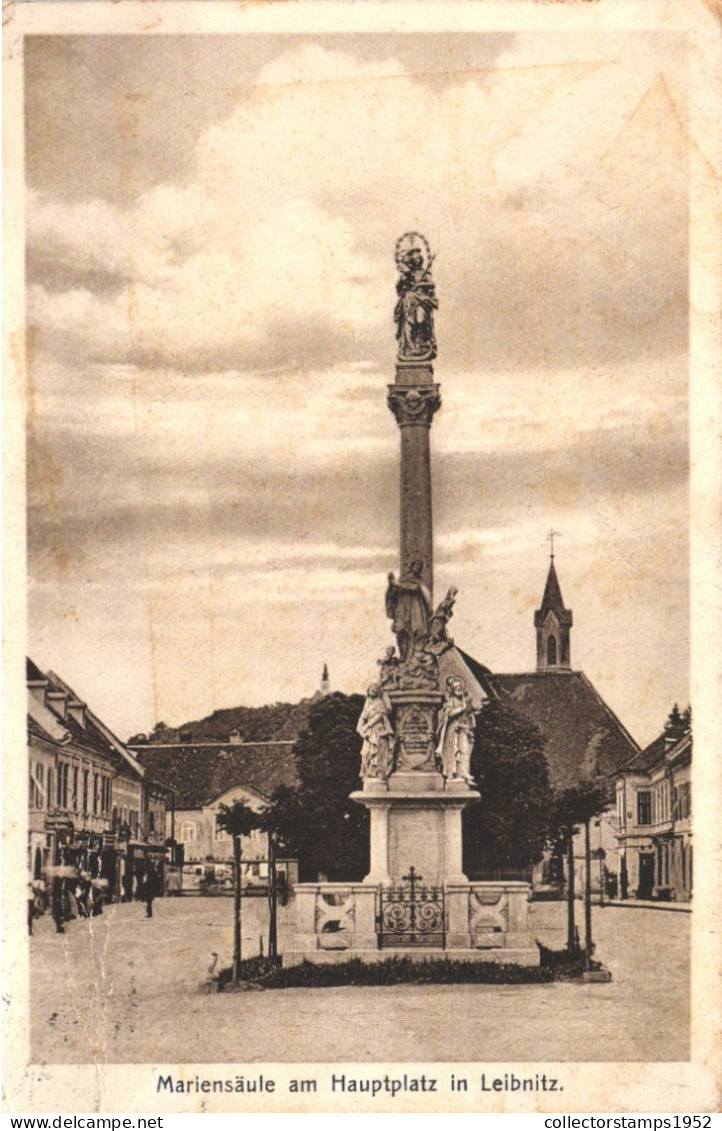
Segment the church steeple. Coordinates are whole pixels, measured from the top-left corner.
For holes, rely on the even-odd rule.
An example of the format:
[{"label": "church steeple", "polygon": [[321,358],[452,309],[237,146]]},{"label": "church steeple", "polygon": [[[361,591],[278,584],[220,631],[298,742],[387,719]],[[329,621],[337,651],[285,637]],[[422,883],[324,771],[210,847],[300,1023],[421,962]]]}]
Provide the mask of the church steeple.
[{"label": "church steeple", "polygon": [[540,609],[534,612],[534,623],[537,634],[537,671],[554,670],[570,670],[570,629],[573,622],[572,611],[565,608],[554,564],[554,552],[550,556],[550,566]]},{"label": "church steeple", "polygon": [[330,693],[331,687],[327,663],[324,663],[320,687],[321,694],[325,696]]}]

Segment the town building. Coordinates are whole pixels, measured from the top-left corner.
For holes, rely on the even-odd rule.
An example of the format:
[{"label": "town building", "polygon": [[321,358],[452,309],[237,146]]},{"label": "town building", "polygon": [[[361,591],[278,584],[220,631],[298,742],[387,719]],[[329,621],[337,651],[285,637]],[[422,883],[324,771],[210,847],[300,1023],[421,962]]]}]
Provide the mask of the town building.
[{"label": "town building", "polygon": [[73,865],[107,881],[108,894],[113,898],[131,898],[141,883],[151,856],[161,870],[165,856],[165,816],[168,790],[153,780],[137,759],[76,693],[55,672],[43,673],[29,658],[26,665],[28,698],[27,721],[29,760],[29,867],[36,878],[44,877],[55,865]]},{"label": "town building", "polygon": [[[191,865],[196,865],[206,879],[232,874],[220,867],[203,871],[200,866],[231,864],[233,857],[232,837],[218,827],[217,818],[222,806],[241,801],[253,810],[260,810],[267,804],[278,785],[296,785],[295,763],[292,755],[293,741],[244,742],[238,731],[234,729],[227,742],[209,742],[136,745],[132,751],[153,778],[162,781],[172,795],[172,806],[166,817],[166,837],[178,844],[186,873]],[[242,881],[246,886],[263,885],[268,875],[269,848],[267,835],[255,830],[250,836],[242,838]],[[277,871],[290,885],[297,881],[297,861],[277,860]]]},{"label": "town building", "polygon": [[693,854],[691,777],[692,747],[691,710],[680,713],[676,705],[670,714],[661,735],[625,765],[616,777],[617,818],[620,865],[620,894],[624,897],[689,902],[693,896]]}]

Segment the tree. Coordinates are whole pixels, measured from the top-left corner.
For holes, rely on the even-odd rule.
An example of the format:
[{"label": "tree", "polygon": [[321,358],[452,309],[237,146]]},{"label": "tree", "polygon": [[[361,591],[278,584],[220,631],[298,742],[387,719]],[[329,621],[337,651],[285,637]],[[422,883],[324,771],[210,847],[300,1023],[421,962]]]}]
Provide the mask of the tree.
[{"label": "tree", "polygon": [[472,775],[479,786],[481,801],[464,811],[463,825],[465,870],[470,874],[491,870],[517,870],[539,861],[548,843],[553,794],[549,782],[547,761],[544,753],[545,739],[537,727],[507,704],[496,700],[488,700],[477,717],[476,735],[471,762]]},{"label": "tree", "polygon": [[229,806],[221,804],[216,817],[217,826],[233,837],[234,869],[234,937],[233,960],[233,981],[238,982],[240,975],[241,953],[241,865],[242,859],[241,838],[249,835],[262,825],[263,817],[240,800],[236,800]]},{"label": "tree", "polygon": [[574,836],[582,826],[585,830],[585,956],[588,967],[591,959],[592,950],[590,837],[589,824],[592,818],[598,816],[608,808],[610,801],[609,787],[604,783],[586,780],[557,793],[552,810],[552,826],[558,839],[558,849],[567,856],[567,948],[570,953],[577,949],[574,908]]},{"label": "tree", "polygon": [[369,816],[366,808],[350,800],[349,794],[360,787],[360,759],[361,739],[355,730],[364,703],[362,696],[333,693],[316,702],[311,708],[308,725],[299,736],[294,749],[299,784],[296,788],[282,787],[272,797],[270,817],[277,834],[288,849],[298,854],[300,879],[315,881],[321,874],[332,881],[362,879],[368,869]]}]

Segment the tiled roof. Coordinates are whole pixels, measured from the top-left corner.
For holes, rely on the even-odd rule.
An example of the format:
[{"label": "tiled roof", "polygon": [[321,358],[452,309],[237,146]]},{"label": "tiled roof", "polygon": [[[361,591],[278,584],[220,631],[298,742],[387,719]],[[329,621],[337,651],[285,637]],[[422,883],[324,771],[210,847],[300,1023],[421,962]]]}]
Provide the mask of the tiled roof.
[{"label": "tiled roof", "polygon": [[666,740],[664,733],[658,736],[655,740],[629,760],[624,766],[620,767],[621,771],[632,773],[645,773],[655,765],[664,760]]},{"label": "tiled roof", "polygon": [[691,747],[692,739],[690,729],[685,733],[675,735],[670,742],[670,732],[666,729],[656,739],[620,768],[620,772],[633,774],[638,773],[647,773],[656,767],[662,765],[665,761],[671,762],[685,755]]},{"label": "tiled roof", "polygon": [[[27,720],[27,730],[29,735],[57,745],[62,742],[62,738],[59,738],[57,734],[50,733],[50,730],[46,729],[35,715],[35,713],[28,713]],[[51,727],[52,731],[56,728]]]},{"label": "tiled roof", "polygon": [[552,786],[567,789],[584,778],[612,775],[638,753],[638,745],[605,703],[582,672],[562,672],[545,671],[517,675],[491,674],[484,678],[489,695],[507,702],[538,726],[547,739],[546,754]]},{"label": "tiled roof", "polygon": [[47,678],[34,663],[30,658],[26,658],[26,680],[29,682],[34,682],[45,681]]},{"label": "tiled roof", "polygon": [[292,754],[293,745],[290,741],[237,744],[209,744],[145,745],[130,748],[152,777],[175,791],[175,806],[179,809],[200,808],[235,786],[244,787],[268,800],[279,785],[295,785],[297,781],[295,764]]},{"label": "tiled roof", "polygon": [[483,687],[484,680],[492,674],[490,669],[486,667],[482,664],[457,647],[457,651],[460,655],[474,676]]},{"label": "tiled roof", "polygon": [[[55,710],[51,701],[43,703],[42,689],[28,690],[28,730],[32,719],[35,726],[40,728],[54,742],[71,742],[74,746],[104,757],[116,764],[124,759],[118,741],[114,743],[106,736],[105,727],[87,710],[85,714],[85,722],[83,726],[69,712],[66,718]],[[77,699],[74,692],[53,673],[42,673],[32,661],[27,659],[27,679],[29,684],[45,681],[48,693],[59,692],[72,701]]]}]

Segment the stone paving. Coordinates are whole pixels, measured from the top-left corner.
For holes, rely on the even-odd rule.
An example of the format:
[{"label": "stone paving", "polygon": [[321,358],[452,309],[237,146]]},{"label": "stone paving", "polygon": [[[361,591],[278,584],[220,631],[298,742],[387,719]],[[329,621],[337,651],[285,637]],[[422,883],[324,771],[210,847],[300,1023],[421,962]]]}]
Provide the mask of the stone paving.
[{"label": "stone paving", "polygon": [[[613,971],[612,983],[503,986],[396,986],[210,994],[204,991],[213,951],[228,965],[232,938],[232,900],[190,897],[156,901],[154,918],[146,919],[142,903],[109,907],[101,918],[70,923],[64,935],[56,936],[49,916],[42,917],[31,940],[31,1044],[34,1063],[204,1063],[384,1061],[676,1061],[689,1057],[689,953],[691,916],[644,909],[594,908],[598,954]],[[244,900],[244,955],[257,952],[267,913],[263,899]],[[563,905],[537,905],[536,933],[545,942],[563,946]]]}]

